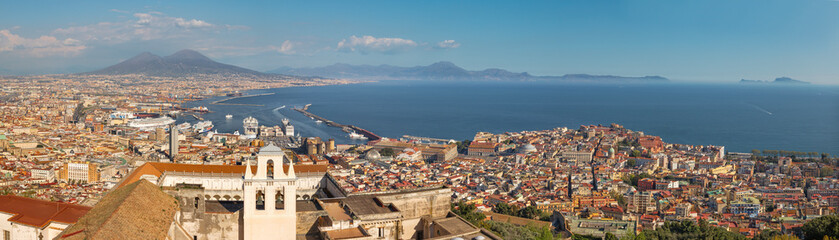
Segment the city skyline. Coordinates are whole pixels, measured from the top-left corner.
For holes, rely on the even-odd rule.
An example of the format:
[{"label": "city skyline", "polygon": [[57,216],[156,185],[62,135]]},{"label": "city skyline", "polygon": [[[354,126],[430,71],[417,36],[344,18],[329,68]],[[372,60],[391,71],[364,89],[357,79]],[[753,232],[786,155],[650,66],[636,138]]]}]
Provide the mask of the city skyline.
[{"label": "city skyline", "polygon": [[167,56],[181,49],[195,49],[218,61],[262,71],[283,67],[316,67],[338,63],[409,66],[426,65],[439,61],[450,61],[470,70],[499,68],[538,75],[558,75],[578,73],[633,76],[660,75],[681,82],[735,82],[740,79],[769,80],[784,76],[820,84],[839,84],[839,71],[831,66],[839,62],[839,1],[715,1],[667,3],[649,1],[601,3],[585,1],[573,1],[556,3],[462,2],[453,3],[440,1],[408,3],[373,2],[332,2],[325,4],[270,2],[255,4],[179,2],[155,3],[53,2],[46,8],[41,4],[10,2],[0,13],[0,74],[35,74],[83,72],[103,68],[146,51]]}]

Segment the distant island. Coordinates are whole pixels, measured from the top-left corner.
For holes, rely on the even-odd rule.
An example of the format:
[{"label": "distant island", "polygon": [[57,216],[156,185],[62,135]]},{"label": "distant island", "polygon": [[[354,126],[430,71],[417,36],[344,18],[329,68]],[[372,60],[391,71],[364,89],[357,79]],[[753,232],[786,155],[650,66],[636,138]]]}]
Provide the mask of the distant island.
[{"label": "distant island", "polygon": [[440,80],[494,81],[541,81],[564,82],[603,82],[612,83],[616,82],[625,83],[654,83],[669,82],[669,79],[659,76],[630,77],[606,75],[572,74],[560,76],[535,76],[525,72],[518,73],[496,68],[492,68],[479,71],[470,71],[462,68],[450,62],[441,61],[427,66],[404,67],[389,65],[353,65],[340,63],[322,67],[306,67],[302,68],[282,67],[267,72],[271,73],[304,76],[365,80],[425,80],[429,79]]},{"label": "distant island", "polygon": [[758,80],[752,80],[742,79],[738,82],[743,83],[750,83],[748,84],[757,83],[763,83],[784,84],[810,84],[810,82],[803,81],[799,80],[797,80],[787,77],[778,77],[780,78],[776,78],[774,81]]}]

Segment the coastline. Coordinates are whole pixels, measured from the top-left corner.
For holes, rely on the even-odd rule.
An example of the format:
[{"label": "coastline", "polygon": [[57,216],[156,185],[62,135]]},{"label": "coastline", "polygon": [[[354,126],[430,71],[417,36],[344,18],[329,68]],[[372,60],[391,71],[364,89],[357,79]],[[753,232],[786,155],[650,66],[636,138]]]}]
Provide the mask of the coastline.
[{"label": "coastline", "polygon": [[[806,115],[827,105],[800,112],[799,95],[808,95],[815,99],[835,99],[836,91],[832,89],[812,88],[799,88],[790,95],[788,89],[768,88],[755,89],[724,84],[709,85],[603,86],[567,86],[518,84],[512,85],[514,92],[510,92],[506,84],[462,84],[456,86],[478,88],[466,91],[462,88],[445,88],[439,83],[386,81],[379,84],[322,88],[300,88],[296,90],[280,90],[289,88],[254,89],[244,93],[251,95],[272,92],[276,94],[246,100],[241,103],[265,104],[265,107],[250,107],[238,115],[235,107],[221,108],[237,116],[261,115],[267,124],[276,119],[272,112],[273,108],[285,105],[291,106],[280,113],[286,116],[300,116],[300,122],[320,134],[314,136],[342,138],[329,130],[329,135],[301,114],[291,111],[291,107],[312,103],[318,106],[312,113],[340,123],[360,126],[384,137],[398,138],[405,135],[452,139],[470,139],[478,132],[516,132],[554,128],[560,126],[572,127],[581,125],[618,123],[651,135],[659,136],[672,143],[726,146],[729,151],[748,152],[752,149],[780,149],[827,152],[834,154],[835,150],[827,145],[836,141],[824,137],[837,128],[823,126],[825,119],[832,119],[835,114],[819,118],[809,124],[814,126],[793,131],[761,131],[752,129],[779,129],[778,126],[801,120],[795,115]],[[661,92],[666,93],[627,102],[614,103],[610,100],[585,100],[589,91],[627,95],[622,92]],[[494,105],[472,100],[477,96],[497,96],[497,94],[515,94]],[[692,105],[700,99],[705,99],[708,92],[719,93],[728,100],[722,101],[716,100],[707,105]],[[806,133],[809,137],[794,145],[777,139]],[[524,102],[540,101],[546,103],[524,104],[511,99],[525,96]],[[769,115],[742,101],[758,105],[774,114]],[[781,97],[763,98],[764,94],[780,91]],[[726,114],[732,113],[740,119],[719,116],[721,110]],[[479,124],[465,124],[482,119],[497,119]],[[653,108],[669,114],[648,114]],[[730,131],[749,133],[726,137]],[[227,98],[216,98],[200,102],[205,104]],[[665,105],[656,102],[678,97]],[[223,131],[238,129],[239,126],[230,125]],[[556,90],[568,96],[554,97]],[[427,112],[427,115],[412,115],[417,111]],[[820,129],[824,132],[810,133],[812,129]],[[683,91],[678,93],[667,93],[670,90]],[[214,121],[226,121],[221,117]],[[639,109],[633,101],[641,104]],[[697,96],[681,97],[686,94]],[[796,102],[785,100],[795,98]],[[535,95],[539,99],[529,99]]]}]

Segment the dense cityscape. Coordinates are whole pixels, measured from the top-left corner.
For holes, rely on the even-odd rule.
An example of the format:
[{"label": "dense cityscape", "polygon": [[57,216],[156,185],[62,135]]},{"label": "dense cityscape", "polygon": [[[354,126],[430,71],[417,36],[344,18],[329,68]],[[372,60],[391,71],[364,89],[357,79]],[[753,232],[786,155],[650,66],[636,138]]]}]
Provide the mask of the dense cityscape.
[{"label": "dense cityscape", "polygon": [[111,1],[4,1],[0,10],[0,240],[111,240],[115,239],[210,240],[839,240],[839,67],[839,0],[567,1]]},{"label": "dense cityscape", "polygon": [[[280,146],[289,162],[299,169],[307,165],[324,167],[328,176],[345,195],[445,189],[455,211],[473,228],[490,229],[486,236],[510,239],[547,237],[602,238],[636,238],[645,234],[666,240],[665,235],[692,234],[660,231],[675,231],[673,224],[696,223],[695,227],[720,230],[714,238],[765,238],[788,235],[815,239],[810,224],[814,219],[834,218],[839,202],[837,160],[826,153],[759,150],[743,153],[726,151],[724,146],[701,146],[666,142],[660,137],[625,128],[619,124],[566,127],[537,131],[495,133],[479,132],[471,139],[460,141],[420,137],[384,138],[369,132],[352,136],[370,140],[364,145],[335,144],[335,140],[295,135],[293,123],[285,120],[283,126],[262,126],[253,118],[246,119],[239,134],[211,131],[212,125],[176,125],[159,119],[174,117],[197,118],[214,107],[188,108],[180,106],[186,102],[224,94],[234,98],[251,89],[353,83],[349,81],[311,78],[304,79],[242,80],[214,88],[197,88],[180,79],[150,78],[131,76],[88,76],[58,75],[4,78],[1,135],[3,193],[48,201],[89,210],[115,189],[137,179],[131,177],[146,168],[167,168],[153,163],[181,164],[188,171],[189,166],[240,166],[256,160],[266,146]],[[298,201],[315,199],[318,194],[305,194]],[[332,214],[328,202],[318,202]],[[371,230],[364,230],[357,237],[369,236]],[[227,201],[216,196],[206,200]],[[27,231],[17,229],[15,234],[20,235]]]}]

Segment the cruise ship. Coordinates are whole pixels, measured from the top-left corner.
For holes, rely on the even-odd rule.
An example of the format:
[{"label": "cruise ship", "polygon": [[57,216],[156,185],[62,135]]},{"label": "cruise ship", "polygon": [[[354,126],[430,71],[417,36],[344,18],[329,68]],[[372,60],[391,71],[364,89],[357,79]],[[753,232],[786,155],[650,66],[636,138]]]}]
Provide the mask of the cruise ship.
[{"label": "cruise ship", "polygon": [[166,126],[175,122],[175,120],[169,117],[165,116],[164,117],[152,118],[148,118],[136,119],[132,121],[127,126],[131,127],[143,129],[152,129],[162,127],[166,127]]}]

